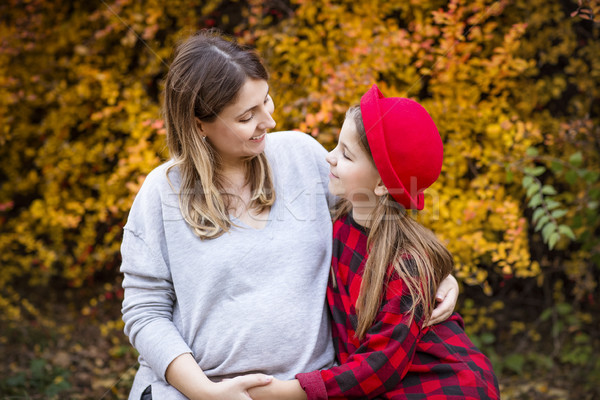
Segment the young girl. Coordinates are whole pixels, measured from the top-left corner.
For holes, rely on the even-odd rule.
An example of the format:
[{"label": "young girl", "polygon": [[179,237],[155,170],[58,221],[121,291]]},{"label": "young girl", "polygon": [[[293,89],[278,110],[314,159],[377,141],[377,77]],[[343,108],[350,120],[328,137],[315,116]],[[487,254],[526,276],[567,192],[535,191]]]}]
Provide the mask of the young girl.
[{"label": "young girl", "polygon": [[443,155],[442,143],[436,127],[428,113],[417,102],[403,98],[385,98],[375,85],[362,97],[360,107],[351,107],[341,130],[338,145],[327,157],[330,167],[329,190],[342,199],[335,214],[332,271],[327,293],[332,319],[333,338],[339,366],[297,375],[294,381],[275,381],[265,387],[250,390],[253,399],[277,398],[282,399],[372,398],[400,399],[499,399],[498,383],[489,361],[471,342],[464,331],[462,318],[456,313],[439,325],[425,327],[434,305],[433,294],[443,279],[452,271],[453,265],[451,254],[432,232],[422,226],[408,215],[408,209],[424,209],[423,191],[439,177]]}]

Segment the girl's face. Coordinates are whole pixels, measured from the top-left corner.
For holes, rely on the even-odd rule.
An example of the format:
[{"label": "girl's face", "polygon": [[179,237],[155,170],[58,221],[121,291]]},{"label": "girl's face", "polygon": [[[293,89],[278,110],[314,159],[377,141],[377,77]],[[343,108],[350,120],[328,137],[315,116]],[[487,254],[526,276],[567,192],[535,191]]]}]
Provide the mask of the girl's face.
[{"label": "girl's face", "polygon": [[274,110],[274,105],[269,93],[269,87],[267,81],[248,79],[238,93],[237,100],[224,108],[213,122],[200,122],[202,132],[208,141],[219,154],[225,164],[235,164],[248,157],[259,155],[265,150],[265,136],[268,130],[274,128],[276,124],[271,115]]},{"label": "girl's face", "polygon": [[326,160],[330,164],[329,185],[329,189],[332,194],[349,200],[355,208],[361,207],[362,208],[375,206],[375,197],[374,191],[380,180],[378,172],[371,158],[363,148],[354,121],[348,118],[344,122],[339,137],[337,146],[327,155]]}]

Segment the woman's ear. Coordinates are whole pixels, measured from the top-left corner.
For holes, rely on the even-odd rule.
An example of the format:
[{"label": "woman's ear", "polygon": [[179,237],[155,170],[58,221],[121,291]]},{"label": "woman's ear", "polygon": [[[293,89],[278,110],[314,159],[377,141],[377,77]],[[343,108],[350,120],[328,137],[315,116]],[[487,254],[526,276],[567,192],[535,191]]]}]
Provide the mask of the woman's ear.
[{"label": "woman's ear", "polygon": [[202,124],[201,120],[197,117],[195,117],[195,119],[197,126],[200,130],[201,131],[203,132]]},{"label": "woman's ear", "polygon": [[374,191],[375,195],[379,196],[383,196],[389,193],[387,188],[383,183],[381,179],[382,178],[379,178],[376,186],[374,189]]}]

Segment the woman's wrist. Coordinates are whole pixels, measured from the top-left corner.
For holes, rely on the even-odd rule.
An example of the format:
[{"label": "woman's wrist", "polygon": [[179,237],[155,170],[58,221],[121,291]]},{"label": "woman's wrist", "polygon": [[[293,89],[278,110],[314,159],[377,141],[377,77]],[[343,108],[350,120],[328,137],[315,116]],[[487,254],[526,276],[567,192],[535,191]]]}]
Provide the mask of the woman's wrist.
[{"label": "woman's wrist", "polygon": [[218,392],[217,388],[217,384],[207,379],[200,382],[196,384],[194,389],[189,398],[191,400],[202,400],[215,398]]},{"label": "woman's wrist", "polygon": [[211,398],[214,393],[216,388],[214,383],[208,379],[204,373],[200,368],[190,353],[184,353],[173,360],[166,370],[165,377],[168,383],[176,388],[191,400]]}]

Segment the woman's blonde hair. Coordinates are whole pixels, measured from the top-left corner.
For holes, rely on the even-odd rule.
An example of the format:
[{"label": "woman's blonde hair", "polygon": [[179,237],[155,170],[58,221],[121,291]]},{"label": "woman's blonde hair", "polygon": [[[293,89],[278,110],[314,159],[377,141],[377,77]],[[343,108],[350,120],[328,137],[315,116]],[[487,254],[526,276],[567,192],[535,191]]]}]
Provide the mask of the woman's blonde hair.
[{"label": "woman's blonde hair", "polygon": [[[174,167],[179,169],[181,180],[178,196],[182,216],[200,239],[216,238],[229,230],[232,224],[229,215],[229,208],[234,194],[225,193],[219,155],[204,138],[196,120],[207,122],[214,121],[226,106],[237,100],[240,89],[248,79],[268,80],[268,74],[258,55],[213,31],[202,31],[186,39],[177,46],[165,82],[163,111],[167,133],[167,144],[174,163],[168,168],[167,175]],[[246,184],[250,185],[251,195],[250,207],[260,213],[272,205],[275,199],[272,174],[266,157],[264,153],[246,160]]]},{"label": "woman's blonde hair", "polygon": [[[393,273],[397,274],[405,283],[412,299],[411,304],[402,304],[407,308],[411,318],[423,319],[424,324],[430,317],[435,304],[434,295],[441,282],[453,270],[453,259],[451,254],[433,233],[409,216],[406,209],[395,201],[390,194],[379,197],[376,205],[370,216],[370,221],[367,244],[367,260],[365,264],[359,295],[356,306],[358,317],[356,337],[362,339],[373,322],[381,306],[384,288]],[[359,105],[349,108],[346,117],[354,120],[362,148],[371,156]],[[351,212],[352,207],[349,201],[342,199],[335,208],[334,217],[336,219]]]}]

